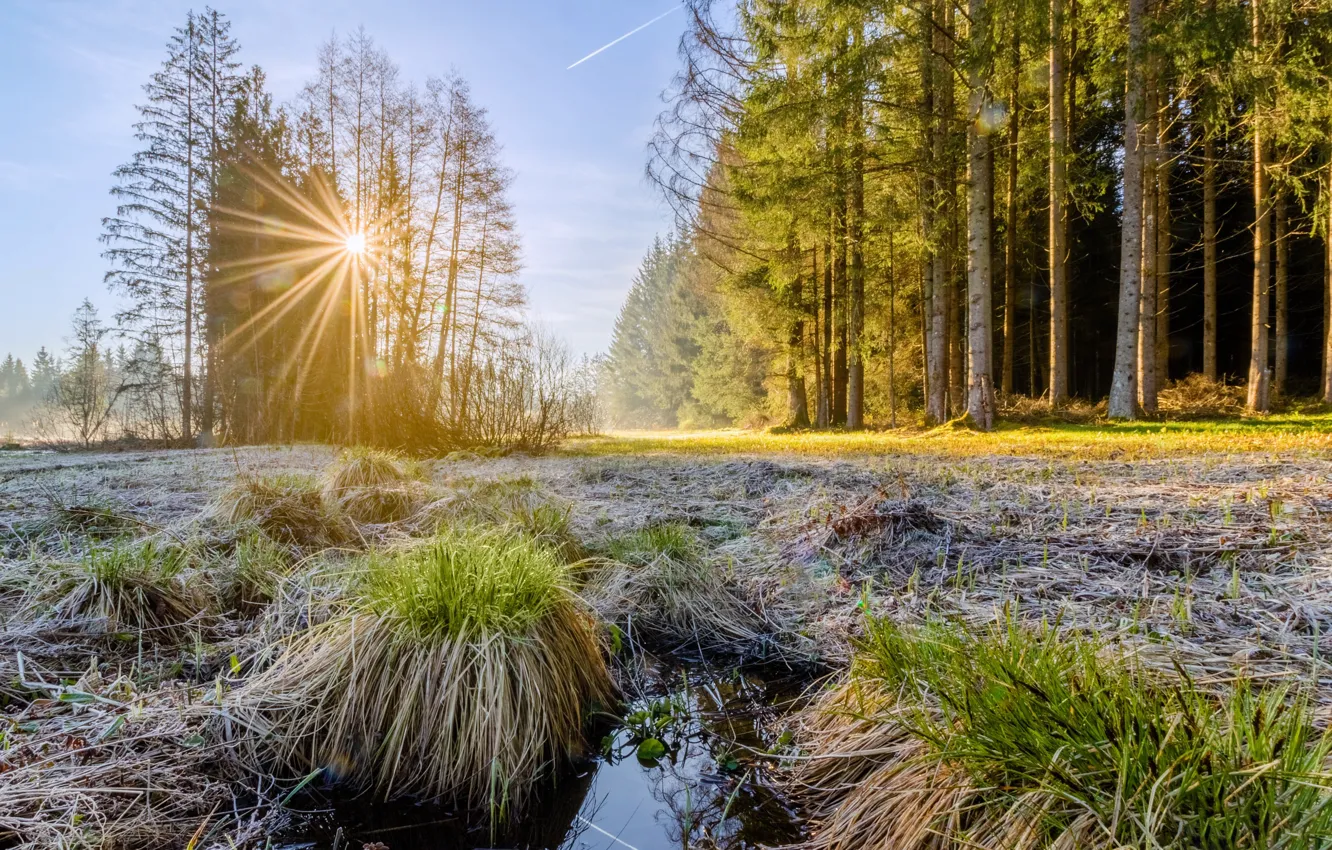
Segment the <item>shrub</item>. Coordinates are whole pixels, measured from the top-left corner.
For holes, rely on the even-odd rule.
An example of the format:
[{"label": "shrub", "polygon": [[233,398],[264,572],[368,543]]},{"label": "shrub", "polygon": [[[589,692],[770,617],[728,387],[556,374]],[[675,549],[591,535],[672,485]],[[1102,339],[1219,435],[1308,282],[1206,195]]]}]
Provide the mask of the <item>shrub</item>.
[{"label": "shrub", "polygon": [[592,620],[569,589],[567,569],[550,549],[506,530],[459,528],[415,548],[368,556],[346,613],[295,637],[276,663],[247,684],[235,697],[232,713],[249,732],[240,742],[249,758],[299,775],[327,766],[343,779],[386,798],[404,795],[443,796],[499,816],[522,807],[545,772],[583,747],[583,726],[591,708],[610,703],[613,693]]},{"label": "shrub", "polygon": [[872,619],[850,683],[822,700],[805,738],[817,753],[838,754],[806,761],[796,774],[824,825],[813,845],[824,848],[975,848],[1148,847],[1155,848],[1324,847],[1332,833],[1332,779],[1324,770],[1330,739],[1314,732],[1306,696],[1283,687],[1261,690],[1242,680],[1222,695],[1203,691],[1185,677],[1155,673],[1092,641],[1073,639],[1051,627],[1027,631],[1009,621],[977,636],[942,622],[911,629]]}]

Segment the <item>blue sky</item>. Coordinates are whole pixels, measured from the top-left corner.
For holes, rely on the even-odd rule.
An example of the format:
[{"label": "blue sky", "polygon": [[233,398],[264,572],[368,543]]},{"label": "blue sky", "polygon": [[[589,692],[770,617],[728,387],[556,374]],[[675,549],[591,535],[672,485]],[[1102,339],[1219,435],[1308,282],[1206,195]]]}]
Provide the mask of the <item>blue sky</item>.
[{"label": "blue sky", "polygon": [[[401,67],[403,79],[419,81],[455,68],[470,82],[477,100],[488,108],[507,163],[518,174],[512,194],[525,246],[525,277],[535,316],[583,352],[605,349],[619,304],[652,237],[670,229],[670,213],[643,176],[646,145],[676,64],[675,48],[686,18],[678,11],[569,71],[567,65],[671,8],[671,0],[384,0],[360,3],[331,0],[215,0],[214,6],[230,17],[246,63],[262,65],[278,101],[288,100],[313,73],[317,47],[333,32],[346,33],[362,25]],[[104,287],[99,221],[112,210],[111,171],[137,148],[132,129],[142,85],[160,62],[170,33],[197,4],[170,0],[0,0],[0,356],[9,351],[28,360],[41,344],[60,349],[70,313],[87,296],[110,318],[117,301]]]}]

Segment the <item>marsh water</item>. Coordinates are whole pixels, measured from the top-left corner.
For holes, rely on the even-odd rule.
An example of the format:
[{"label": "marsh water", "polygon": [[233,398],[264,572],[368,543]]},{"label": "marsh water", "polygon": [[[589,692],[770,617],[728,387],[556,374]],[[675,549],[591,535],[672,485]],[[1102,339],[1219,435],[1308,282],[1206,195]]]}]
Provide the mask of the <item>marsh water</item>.
[{"label": "marsh water", "polygon": [[524,816],[496,835],[435,803],[378,803],[341,794],[335,788],[312,791],[292,801],[293,829],[272,846],[286,850],[360,850],[364,846],[402,850],[659,850],[714,847],[735,850],[792,843],[802,837],[797,819],[772,782],[773,753],[784,745],[773,724],[799,690],[792,681],[694,665],[657,667],[636,678],[640,683],[628,703],[623,725],[608,727],[599,752],[565,774]]}]

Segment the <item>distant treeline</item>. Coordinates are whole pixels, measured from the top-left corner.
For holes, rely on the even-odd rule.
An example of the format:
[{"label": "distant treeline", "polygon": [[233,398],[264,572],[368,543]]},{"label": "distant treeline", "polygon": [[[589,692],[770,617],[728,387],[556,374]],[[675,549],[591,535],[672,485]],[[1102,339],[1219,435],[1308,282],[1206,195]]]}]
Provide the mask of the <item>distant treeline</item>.
[{"label": "distant treeline", "polygon": [[10,352],[0,363],[0,437],[19,431],[27,422],[34,407],[49,396],[58,376],[59,364],[44,347],[39,350],[30,367]]}]

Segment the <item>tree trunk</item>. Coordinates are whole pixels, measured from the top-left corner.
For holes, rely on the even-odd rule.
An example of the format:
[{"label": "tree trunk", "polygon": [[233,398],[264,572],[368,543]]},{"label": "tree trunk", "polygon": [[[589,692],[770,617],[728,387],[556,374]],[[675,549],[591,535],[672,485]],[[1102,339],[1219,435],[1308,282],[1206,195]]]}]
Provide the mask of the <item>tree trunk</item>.
[{"label": "tree trunk", "polygon": [[968,355],[967,414],[976,428],[989,431],[994,423],[991,346],[992,342],[992,166],[989,131],[985,123],[988,104],[984,55],[989,19],[983,0],[969,0],[969,14],[971,19],[969,40],[973,53],[969,60],[968,148],[967,291]]},{"label": "tree trunk", "polygon": [[195,239],[196,217],[194,190],[194,151],[196,146],[194,105],[195,92],[194,85],[197,63],[195,52],[197,43],[194,25],[194,16],[191,12],[187,24],[187,37],[189,44],[189,66],[186,70],[186,189],[184,216],[185,220],[185,277],[183,303],[184,311],[184,340],[182,390],[181,440],[189,440],[192,435],[192,380],[195,313],[194,308]]},{"label": "tree trunk", "polygon": [[1005,229],[1005,273],[1003,341],[1001,392],[1006,396],[1013,395],[1017,323],[1017,247],[1018,211],[1017,206],[1018,170],[1018,150],[1020,138],[1020,84],[1022,71],[1021,60],[1020,26],[1014,20],[1011,47],[1012,78],[1009,100],[1006,218]]},{"label": "tree trunk", "polygon": [[[810,423],[808,413],[807,395],[804,377],[801,373],[800,364],[805,334],[803,316],[803,281],[801,273],[797,271],[796,278],[792,285],[791,302],[794,315],[788,340],[787,358],[788,410],[788,424],[797,428],[807,428]],[[796,252],[797,269],[799,267],[799,248]]]},{"label": "tree trunk", "polygon": [[[1328,203],[1328,219],[1325,223],[1327,229],[1325,238],[1324,279],[1323,332],[1324,336],[1321,393],[1324,403],[1332,405],[1332,203]],[[1332,169],[1330,169],[1325,190],[1332,202]]]},{"label": "tree trunk", "polygon": [[440,332],[434,369],[434,385],[432,389],[430,410],[436,412],[443,397],[445,366],[448,361],[449,344],[452,326],[455,322],[453,311],[459,271],[465,180],[467,161],[467,150],[464,146],[461,150],[455,180],[453,218],[448,269],[444,299],[444,310],[440,320]]},{"label": "tree trunk", "polygon": [[948,181],[954,188],[950,193],[951,211],[950,248],[948,258],[948,273],[950,282],[948,307],[949,361],[950,375],[949,402],[951,414],[959,416],[966,412],[968,395],[968,334],[966,310],[968,302],[968,262],[963,253],[961,245],[967,231],[965,201],[958,203],[958,185],[956,179]]},{"label": "tree trunk", "polygon": [[[1267,141],[1261,125],[1262,116],[1260,104],[1255,104],[1251,118],[1253,122],[1254,173],[1253,184],[1255,214],[1252,305],[1251,322],[1251,354],[1248,375],[1247,406],[1250,412],[1267,412],[1269,405],[1269,362],[1268,358],[1269,336],[1268,331],[1270,287],[1270,246],[1271,210],[1268,196]],[[1251,19],[1253,48],[1261,47],[1262,21],[1259,0],[1252,0]]]},{"label": "tree trunk", "polygon": [[[849,294],[848,317],[848,343],[847,428],[854,430],[862,429],[864,423],[864,367],[862,345],[864,318],[864,253],[863,236],[865,212],[864,201],[864,162],[865,158],[863,104],[860,75],[855,73],[851,74],[853,102],[851,106],[849,127],[851,140],[849,186],[846,239],[848,245],[850,261],[848,271]],[[854,35],[854,43],[858,49],[862,35],[857,31]]]},{"label": "tree trunk", "polygon": [[1050,274],[1050,399],[1053,406],[1063,404],[1068,398],[1068,293],[1067,268],[1067,182],[1066,161],[1067,139],[1065,116],[1064,7],[1063,0],[1050,0],[1049,105],[1049,187],[1048,258]]},{"label": "tree trunk", "polygon": [[1157,186],[1156,175],[1159,163],[1159,152],[1156,144],[1158,120],[1157,115],[1157,79],[1155,69],[1148,84],[1147,105],[1147,125],[1145,129],[1142,214],[1141,263],[1142,268],[1138,357],[1138,387],[1139,403],[1145,414],[1154,415],[1157,409],[1156,332],[1158,283],[1156,271],[1157,259]]},{"label": "tree trunk", "polygon": [[1204,144],[1203,181],[1203,276],[1204,298],[1203,337],[1203,372],[1208,379],[1214,381],[1218,379],[1217,349],[1217,218],[1216,157],[1213,137],[1207,128],[1203,128]]},{"label": "tree trunk", "polygon": [[837,203],[835,208],[833,273],[834,293],[834,329],[836,340],[833,369],[833,425],[842,426],[846,425],[848,377],[848,328],[847,313],[848,297],[847,274],[847,258],[845,234],[846,223],[845,194]]},{"label": "tree trunk", "polygon": [[932,46],[925,50],[927,60],[925,111],[929,125],[929,172],[927,180],[926,221],[926,238],[930,249],[927,274],[928,291],[926,299],[927,326],[926,355],[927,386],[926,419],[928,424],[940,424],[947,419],[947,393],[946,298],[948,284],[945,256],[945,233],[943,203],[947,128],[944,116],[942,91],[951,71],[943,60],[942,0],[932,3],[930,19],[927,25],[925,43]]},{"label": "tree trunk", "polygon": [[[966,296],[965,261],[961,259],[961,243],[965,226],[963,219],[965,211],[959,201],[958,161],[954,151],[944,144],[942,161],[944,180],[943,188],[946,223],[945,275],[946,279],[946,338],[948,369],[948,410],[954,416],[962,414],[966,408],[967,369],[966,332],[963,313]],[[939,119],[946,139],[953,137],[956,107],[954,60],[956,39],[955,12],[953,2],[943,2],[943,31],[940,36],[940,63],[936,84],[941,85],[939,96]]]},{"label": "tree trunk", "polygon": [[812,342],[815,398],[813,411],[814,419],[814,426],[820,428],[825,427],[826,407],[827,400],[824,394],[822,344],[822,328],[820,316],[821,297],[820,276],[817,258],[817,245],[811,251],[812,258],[811,269],[811,308],[812,323],[811,330]]},{"label": "tree trunk", "polygon": [[1332,405],[1332,169],[1329,169],[1328,181],[1324,190],[1328,195],[1328,219],[1325,223],[1327,229],[1325,238],[1324,279],[1323,332],[1324,336],[1321,393],[1324,403]]},{"label": "tree trunk", "polygon": [[822,348],[823,372],[819,389],[819,428],[829,428],[833,423],[833,244],[823,241],[823,309]]},{"label": "tree trunk", "polygon": [[1286,389],[1289,344],[1288,321],[1288,281],[1289,251],[1288,238],[1289,234],[1287,204],[1284,194],[1279,194],[1275,201],[1275,321],[1274,375],[1272,391],[1278,399],[1285,395]]},{"label": "tree trunk", "polygon": [[890,427],[897,428],[896,372],[895,365],[896,331],[896,309],[895,264],[894,233],[890,228],[888,235],[888,286],[889,290],[888,355],[888,368],[889,372],[888,391],[888,399],[890,414]]},{"label": "tree trunk", "polygon": [[1157,293],[1155,339],[1155,371],[1158,391],[1169,382],[1170,338],[1170,284],[1172,241],[1170,218],[1170,183],[1171,159],[1169,147],[1169,126],[1167,106],[1163,101],[1164,96],[1158,87],[1157,103],[1158,111],[1155,151],[1156,199],[1156,289]]},{"label": "tree trunk", "polygon": [[1139,139],[1143,105],[1143,21],[1146,0],[1128,0],[1128,45],[1124,129],[1123,223],[1121,231],[1120,280],[1116,342],[1116,355],[1108,411],[1110,418],[1136,419],[1136,369],[1141,283],[1142,152]]}]

